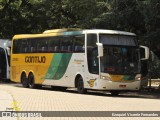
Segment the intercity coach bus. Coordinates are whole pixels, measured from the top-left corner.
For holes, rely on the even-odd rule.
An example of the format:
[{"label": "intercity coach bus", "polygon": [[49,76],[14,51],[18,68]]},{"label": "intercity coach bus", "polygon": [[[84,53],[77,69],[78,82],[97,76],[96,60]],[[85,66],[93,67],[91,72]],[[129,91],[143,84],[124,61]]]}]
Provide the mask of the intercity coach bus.
[{"label": "intercity coach bus", "polygon": [[110,30],[102,30],[94,29],[96,30],[64,29],[60,29],[56,30],[50,30],[46,31],[42,34],[29,34],[15,35],[12,40],[11,61],[11,80],[15,82],[21,82],[24,87],[28,87],[32,88],[43,85],[48,85],[54,87],[58,86],[65,88],[71,87],[75,87],[79,93],[84,93],[88,90],[95,90],[110,91],[113,95],[117,95],[121,91],[131,90],[132,91],[136,91],[140,89],[141,77],[141,63],[140,63],[142,59],[147,59],[149,54],[145,48],[144,49],[145,54],[141,55],[140,52],[140,48],[136,39],[136,35],[133,33],[120,31]]}]

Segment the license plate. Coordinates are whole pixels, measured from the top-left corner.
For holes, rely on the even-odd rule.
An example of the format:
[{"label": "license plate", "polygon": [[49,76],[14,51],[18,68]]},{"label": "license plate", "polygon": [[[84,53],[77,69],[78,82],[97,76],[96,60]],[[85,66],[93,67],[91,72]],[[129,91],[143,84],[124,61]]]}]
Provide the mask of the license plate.
[{"label": "license plate", "polygon": [[124,85],[119,85],[120,88],[126,88],[128,86]]}]

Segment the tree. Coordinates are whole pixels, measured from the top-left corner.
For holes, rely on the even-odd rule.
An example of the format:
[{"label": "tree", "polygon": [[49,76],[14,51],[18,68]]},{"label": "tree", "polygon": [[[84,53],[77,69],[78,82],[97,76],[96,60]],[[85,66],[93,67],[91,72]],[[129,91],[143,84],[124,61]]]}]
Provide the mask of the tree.
[{"label": "tree", "polygon": [[90,28],[93,22],[93,19],[96,14],[95,15],[96,9],[96,2],[93,0],[62,0],[62,22],[61,24],[65,27],[75,27],[86,28]]},{"label": "tree", "polygon": [[17,21],[20,16],[18,9],[20,4],[20,1],[16,0],[2,0],[0,3],[0,19],[1,17],[0,22],[1,24],[0,25],[1,31],[0,29],[0,34],[2,37],[2,38],[6,37],[4,38],[10,38],[14,33],[14,31],[18,29],[17,26],[17,22],[19,21]]},{"label": "tree", "polygon": [[151,48],[151,50],[155,52],[155,54],[157,54],[160,59],[160,38],[159,40],[160,36],[160,9],[159,10],[160,6],[160,1],[158,0],[144,0],[143,2],[143,6],[141,6],[141,9],[144,16],[145,28],[146,31],[143,35],[142,33],[143,38],[141,39],[143,39],[141,43],[143,42],[144,43]]},{"label": "tree", "polygon": [[148,46],[160,57],[160,14],[160,0],[52,0],[0,0],[0,23],[1,21],[0,28],[0,34],[1,38],[12,38],[14,34],[35,33],[42,33],[45,29],[68,28],[74,28],[72,27],[85,28],[83,29],[89,28],[112,29],[132,32],[136,33],[139,37],[139,42],[144,45]]}]

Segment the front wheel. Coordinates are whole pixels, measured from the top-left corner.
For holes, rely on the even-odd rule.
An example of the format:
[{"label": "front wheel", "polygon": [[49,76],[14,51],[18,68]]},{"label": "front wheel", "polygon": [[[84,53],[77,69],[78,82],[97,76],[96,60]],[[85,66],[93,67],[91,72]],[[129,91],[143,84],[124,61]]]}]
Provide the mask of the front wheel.
[{"label": "front wheel", "polygon": [[87,93],[87,91],[84,87],[84,83],[82,77],[79,77],[77,87],[78,93],[83,94]]}]

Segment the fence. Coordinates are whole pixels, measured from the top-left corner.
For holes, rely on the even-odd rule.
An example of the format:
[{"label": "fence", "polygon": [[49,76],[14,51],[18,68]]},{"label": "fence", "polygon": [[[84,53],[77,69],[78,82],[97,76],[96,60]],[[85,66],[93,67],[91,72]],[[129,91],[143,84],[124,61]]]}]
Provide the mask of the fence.
[{"label": "fence", "polygon": [[154,54],[154,58],[148,62],[149,75],[150,77],[149,84],[150,88],[152,86],[159,86],[159,90],[160,88],[160,59],[155,55]]}]

